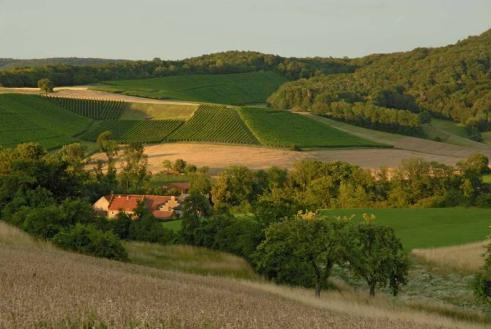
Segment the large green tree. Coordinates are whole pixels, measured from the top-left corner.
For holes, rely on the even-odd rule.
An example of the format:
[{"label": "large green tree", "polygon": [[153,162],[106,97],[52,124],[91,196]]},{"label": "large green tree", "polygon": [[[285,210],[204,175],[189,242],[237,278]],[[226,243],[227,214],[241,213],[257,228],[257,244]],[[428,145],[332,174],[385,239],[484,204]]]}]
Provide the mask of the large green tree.
[{"label": "large green tree", "polygon": [[265,239],[257,248],[256,262],[259,272],[279,283],[300,284],[308,287],[315,286],[315,295],[320,297],[321,289],[327,286],[327,280],[331,274],[334,264],[341,262],[343,258],[343,242],[347,237],[345,228],[348,222],[340,219],[316,218],[311,219],[297,218],[270,225],[265,231]]},{"label": "large green tree", "polygon": [[377,286],[385,286],[389,285],[394,295],[398,294],[400,286],[406,283],[409,265],[407,256],[400,241],[396,236],[394,231],[391,227],[375,225],[373,222],[375,216],[365,214],[363,223],[353,226],[349,239],[344,240],[346,251],[346,258],[353,273],[364,280],[368,284],[370,296],[374,296],[376,291]]}]

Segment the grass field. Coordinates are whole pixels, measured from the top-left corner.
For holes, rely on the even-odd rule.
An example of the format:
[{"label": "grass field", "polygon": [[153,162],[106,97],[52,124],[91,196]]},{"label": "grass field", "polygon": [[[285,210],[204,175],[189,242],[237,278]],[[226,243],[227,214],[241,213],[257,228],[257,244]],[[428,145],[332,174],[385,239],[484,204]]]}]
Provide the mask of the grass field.
[{"label": "grass field", "polygon": [[73,137],[88,128],[92,121],[89,119],[75,114],[65,110],[41,97],[33,95],[7,94],[2,94],[0,97],[0,145],[10,147],[20,143],[29,142],[38,142],[45,147],[49,149],[55,148],[76,141]]},{"label": "grass field", "polygon": [[483,181],[486,183],[491,184],[491,174],[490,174],[483,176]]},{"label": "grass field", "polygon": [[478,143],[470,139],[468,134],[464,126],[453,121],[433,118],[430,124],[426,124],[422,127],[427,138],[444,142],[456,145],[465,146],[472,146],[478,144]]},{"label": "grass field", "polygon": [[232,108],[228,108],[221,106],[202,105],[196,111],[193,117],[187,121],[170,135],[167,139],[171,141],[215,142],[221,143],[242,144],[260,144],[242,120],[237,110]]},{"label": "grass field", "polygon": [[174,220],[170,221],[162,222],[162,226],[175,232],[177,232],[181,230],[182,226],[182,220]]},{"label": "grass field", "polygon": [[157,143],[162,141],[171,133],[179,127],[182,123],[181,121],[173,120],[149,120],[145,121],[137,120],[109,120],[107,121],[101,121],[92,125],[89,130],[82,135],[81,138],[88,141],[96,141],[99,134],[105,131],[112,131],[112,139],[125,143],[137,142],[146,143]]},{"label": "grass field", "polygon": [[264,145],[280,147],[290,147],[294,146],[303,147],[352,147],[379,146],[381,145],[361,138],[331,127],[322,123],[301,115],[284,111],[271,110],[260,108],[243,108],[239,111],[244,121],[261,143]]},{"label": "grass field", "polygon": [[104,91],[122,93],[128,95],[160,99],[171,99],[237,105],[247,104],[264,103],[269,95],[273,93],[286,79],[277,73],[269,72],[253,72],[249,73],[226,74],[216,75],[189,75],[171,76],[160,78],[134,80],[114,81],[110,81],[102,83],[93,88]]},{"label": "grass field", "polygon": [[129,103],[129,105],[123,112],[120,118],[122,120],[178,120],[185,121],[192,117],[199,105],[164,104],[140,103]]},{"label": "grass field", "polygon": [[488,227],[491,225],[491,209],[473,208],[418,208],[396,209],[345,209],[323,210],[322,214],[338,216],[339,215],[347,216],[354,215],[360,220],[362,213],[372,213],[376,215],[376,219],[375,223],[382,225],[387,225],[393,227],[396,233],[402,241],[405,249],[410,250],[417,248],[430,248],[465,244],[484,240],[490,232]]}]

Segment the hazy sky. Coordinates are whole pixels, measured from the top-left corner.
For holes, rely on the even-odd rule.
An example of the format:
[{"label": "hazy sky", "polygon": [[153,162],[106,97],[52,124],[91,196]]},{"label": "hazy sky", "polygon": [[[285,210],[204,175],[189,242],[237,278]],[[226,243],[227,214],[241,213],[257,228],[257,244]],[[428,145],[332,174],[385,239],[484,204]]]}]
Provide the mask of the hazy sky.
[{"label": "hazy sky", "polygon": [[71,56],[140,59],[159,57],[166,59],[180,58],[226,50],[252,50],[289,56],[346,56],[353,57],[374,53],[407,50],[420,46],[439,46],[452,43],[469,35],[476,35],[491,27],[491,0],[227,0],[12,0],[0,0],[0,57],[30,58]]}]

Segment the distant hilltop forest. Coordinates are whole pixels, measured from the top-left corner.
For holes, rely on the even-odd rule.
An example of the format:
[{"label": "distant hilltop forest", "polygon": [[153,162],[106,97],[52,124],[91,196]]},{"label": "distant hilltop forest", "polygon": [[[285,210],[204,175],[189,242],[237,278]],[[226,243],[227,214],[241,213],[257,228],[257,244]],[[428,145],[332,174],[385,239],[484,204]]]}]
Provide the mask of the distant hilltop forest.
[{"label": "distant hilltop forest", "polygon": [[94,65],[98,65],[112,63],[123,62],[128,60],[93,58],[64,57],[57,58],[28,59],[0,58],[0,70],[5,69],[9,69],[23,67],[32,67],[52,65],[71,65],[75,66]]},{"label": "distant hilltop forest", "polygon": [[[53,81],[55,85],[64,86],[86,84],[112,80],[149,78],[189,74],[218,74],[263,71],[274,71],[284,76],[288,81],[269,97],[268,104],[277,109],[301,109],[367,127],[419,135],[420,125],[432,117],[446,118],[466,125],[469,130],[478,132],[490,129],[491,93],[491,29],[478,36],[471,37],[448,46],[436,48],[419,48],[406,52],[371,55],[359,58],[287,58],[279,56],[246,51],[229,51],[175,61],[156,59],[149,61],[119,61],[75,58],[20,61],[25,66],[0,69],[0,84],[6,87],[35,87],[40,79],[47,78]],[[0,66],[17,66],[13,60],[0,60]],[[45,61],[47,65],[36,65]]]}]

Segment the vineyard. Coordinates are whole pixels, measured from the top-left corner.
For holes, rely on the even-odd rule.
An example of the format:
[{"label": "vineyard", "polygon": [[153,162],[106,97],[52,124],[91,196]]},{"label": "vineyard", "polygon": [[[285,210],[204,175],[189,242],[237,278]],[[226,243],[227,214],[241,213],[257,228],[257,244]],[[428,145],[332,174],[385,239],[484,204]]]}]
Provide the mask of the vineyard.
[{"label": "vineyard", "polygon": [[133,120],[107,120],[105,121],[97,122],[85,133],[80,137],[83,139],[89,141],[96,141],[99,134],[105,131],[112,131],[112,138],[120,142],[125,143],[137,142],[146,143],[157,143],[162,141],[182,124],[182,121],[172,120],[149,120],[145,121]]},{"label": "vineyard", "polygon": [[115,120],[119,119],[124,111],[129,107],[129,103],[121,101],[86,99],[77,99],[61,97],[46,97],[49,101],[65,109],[82,116],[95,120]]},{"label": "vineyard", "polygon": [[278,147],[348,147],[381,146],[377,144],[339,130],[299,114],[283,111],[270,110],[261,108],[241,108],[240,113],[244,121],[263,145]]},{"label": "vineyard", "polygon": [[252,104],[265,103],[267,98],[282,84],[287,80],[279,74],[272,72],[249,72],[247,73],[223,74],[205,75],[207,74],[197,74],[170,76],[160,78],[125,80],[109,81],[96,85],[94,88],[98,90],[121,93],[128,95],[159,99],[173,99],[200,102],[241,105],[246,104]]},{"label": "vineyard", "polygon": [[73,137],[86,129],[90,124],[91,120],[67,111],[38,96],[29,95],[3,94],[0,98],[0,146],[11,147],[20,143],[31,142],[37,142],[50,150],[75,141]]},{"label": "vineyard", "polygon": [[167,138],[170,141],[216,142],[221,143],[244,144],[260,144],[242,120],[237,110],[221,106],[201,105],[192,118],[185,123]]}]

